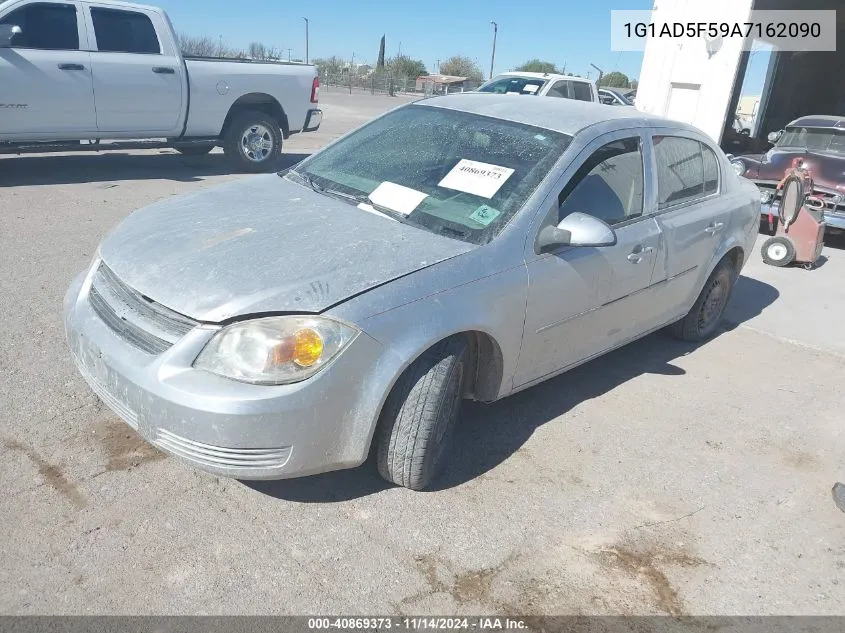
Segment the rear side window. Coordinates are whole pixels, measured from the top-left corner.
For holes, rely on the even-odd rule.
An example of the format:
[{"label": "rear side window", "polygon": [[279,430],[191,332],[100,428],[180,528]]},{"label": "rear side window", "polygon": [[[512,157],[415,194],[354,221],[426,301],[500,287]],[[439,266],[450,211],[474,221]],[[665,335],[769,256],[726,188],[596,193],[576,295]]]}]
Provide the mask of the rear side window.
[{"label": "rear side window", "polygon": [[644,181],[643,158],[639,136],[608,143],[593,153],[579,169],[559,195],[559,221],[574,212],[586,213],[613,225],[641,216],[643,212],[643,197]]},{"label": "rear side window", "polygon": [[587,101],[592,101],[593,97],[590,85],[584,82],[573,82],[574,95],[574,99],[578,100]]},{"label": "rear side window", "polygon": [[718,163],[715,155],[708,147],[693,139],[668,136],[657,136],[653,138],[658,178],[658,209],[694,200],[715,193],[718,189]]},{"label": "rear side window", "polygon": [[562,98],[574,98],[570,81],[557,81],[550,89],[546,96]]},{"label": "rear side window", "polygon": [[22,33],[14,37],[11,42],[12,48],[25,48],[47,50],[79,50],[79,42],[76,7],[70,4],[50,3],[33,3],[11,12],[1,19],[0,24],[21,27]]},{"label": "rear side window", "polygon": [[91,14],[97,43],[97,47],[100,52],[117,52],[143,54],[157,54],[161,53],[159,42],[153,24],[148,16],[139,12],[99,8],[91,8]]}]

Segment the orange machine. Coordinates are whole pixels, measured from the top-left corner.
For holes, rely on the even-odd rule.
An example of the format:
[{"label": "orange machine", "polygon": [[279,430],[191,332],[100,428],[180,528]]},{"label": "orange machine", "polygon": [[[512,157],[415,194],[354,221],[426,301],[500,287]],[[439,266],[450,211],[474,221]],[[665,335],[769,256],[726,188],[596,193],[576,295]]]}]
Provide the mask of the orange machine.
[{"label": "orange machine", "polygon": [[[786,266],[794,262],[802,264],[805,269],[812,269],[822,251],[825,226],[823,214],[825,203],[822,197],[813,195],[814,184],[811,174],[800,159],[796,159],[769,199],[769,227],[776,234],[764,242],[761,252],[764,263],[780,267]],[[772,208],[779,195],[780,200],[775,218]]]}]

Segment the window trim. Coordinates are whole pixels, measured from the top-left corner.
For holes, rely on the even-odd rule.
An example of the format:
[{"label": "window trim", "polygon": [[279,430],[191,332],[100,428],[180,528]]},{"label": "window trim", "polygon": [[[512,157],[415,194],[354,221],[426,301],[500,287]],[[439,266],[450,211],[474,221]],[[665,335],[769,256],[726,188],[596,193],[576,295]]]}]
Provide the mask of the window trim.
[{"label": "window trim", "polygon": [[[653,166],[655,177],[656,195],[655,200],[656,210],[653,215],[658,215],[681,208],[699,203],[721,195],[723,183],[723,178],[721,161],[719,161],[718,156],[711,146],[698,138],[688,134],[679,134],[657,128],[650,131],[649,136],[649,140],[652,146]],[[661,208],[659,201],[659,173],[658,160],[654,141],[655,137],[668,137],[679,138],[696,142],[710,150],[716,158],[716,163],[718,171],[718,182],[716,191],[712,193],[684,200],[665,206]]]},{"label": "window trim", "polygon": [[80,5],[74,0],[69,1],[63,0],[32,0],[32,1],[20,3],[11,7],[9,12],[4,14],[0,19],[5,19],[5,17],[22,9],[36,5],[59,5],[72,7],[74,9],[76,18],[77,48],[51,48],[29,47],[17,47],[9,46],[10,50],[18,50],[76,52],[83,52],[87,50],[87,34],[82,27],[84,24],[84,16],[80,11]]},{"label": "window trim", "polygon": [[[147,12],[133,8],[129,9],[93,4],[87,4],[87,12],[91,27],[91,36],[89,44],[89,52],[94,53],[116,54],[123,55],[153,55],[164,56],[164,42],[162,42],[154,17]],[[146,52],[112,51],[100,49],[94,22],[94,10],[100,10],[124,13],[131,13],[141,15],[147,18],[151,25],[158,44],[158,53]]]}]

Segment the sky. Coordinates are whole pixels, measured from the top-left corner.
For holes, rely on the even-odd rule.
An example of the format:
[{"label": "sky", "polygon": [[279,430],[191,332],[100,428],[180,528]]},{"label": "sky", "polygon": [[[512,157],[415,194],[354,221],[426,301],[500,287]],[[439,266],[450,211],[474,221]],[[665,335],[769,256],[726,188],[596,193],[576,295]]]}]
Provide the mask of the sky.
[{"label": "sky", "polygon": [[284,2],[280,0],[149,0],[167,10],[177,31],[200,36],[220,37],[231,46],[245,49],[251,41],[260,41],[269,46],[291,51],[292,58],[305,58],[305,32],[303,16],[310,20],[310,59],[336,55],[349,60],[354,52],[356,62],[376,63],[381,34],[386,35],[386,53],[389,57],[401,52],[424,62],[430,72],[435,73],[437,61],[459,54],[477,60],[487,77],[489,72],[493,34],[492,19],[499,23],[494,72],[506,71],[535,56],[583,76],[598,77],[591,63],[608,72],[619,69],[633,79],[639,76],[642,52],[614,52],[610,50],[610,9],[652,9],[654,0],[538,0],[525,4],[502,0],[415,0],[411,2],[376,0],[354,3],[344,0],[320,0],[316,2]]}]

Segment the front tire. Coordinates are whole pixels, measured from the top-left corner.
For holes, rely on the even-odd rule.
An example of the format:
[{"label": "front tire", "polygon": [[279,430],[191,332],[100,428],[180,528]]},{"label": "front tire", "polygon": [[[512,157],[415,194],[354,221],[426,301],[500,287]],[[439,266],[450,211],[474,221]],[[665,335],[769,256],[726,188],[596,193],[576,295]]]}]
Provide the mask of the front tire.
[{"label": "front tire", "polygon": [[275,167],[279,160],[282,148],[282,134],[278,122],[270,116],[258,110],[246,110],[235,114],[228,127],[224,139],[224,153],[242,170],[252,172],[270,171]]},{"label": "front tire", "polygon": [[708,339],[715,334],[721,322],[736,279],[736,273],[733,263],[728,259],[724,259],[717,266],[711,274],[704,286],[699,296],[688,314],[682,319],[670,326],[670,331],[675,337],[688,342],[696,342]]},{"label": "front tire", "polygon": [[377,466],[382,477],[391,482],[415,490],[423,490],[441,470],[463,396],[464,371],[467,353],[467,342],[462,337],[453,337],[440,342],[428,350],[404,372],[388,397],[378,424]]}]

